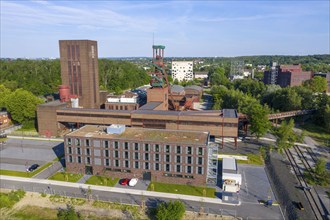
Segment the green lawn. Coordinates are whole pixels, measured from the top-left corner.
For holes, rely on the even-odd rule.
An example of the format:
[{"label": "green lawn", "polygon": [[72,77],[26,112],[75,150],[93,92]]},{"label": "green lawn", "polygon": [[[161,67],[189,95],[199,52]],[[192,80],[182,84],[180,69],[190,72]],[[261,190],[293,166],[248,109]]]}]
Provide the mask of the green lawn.
[{"label": "green lawn", "polygon": [[12,215],[16,218],[14,219],[35,220],[56,220],[57,218],[57,216],[58,210],[54,209],[47,208],[35,206],[25,206],[19,210]]},{"label": "green lawn", "polygon": [[[259,165],[261,165],[259,166],[264,165],[264,160],[260,157],[260,153],[254,154],[250,153],[245,155],[240,154],[236,154],[236,156],[247,156],[247,160],[236,160],[238,164],[246,164]],[[220,157],[219,162],[222,160]],[[233,155],[235,154],[230,154]]]},{"label": "green lawn", "polygon": [[36,170],[32,172],[15,171],[9,170],[0,170],[0,175],[14,176],[23,177],[29,177],[29,178],[37,174],[51,165],[54,162],[49,162],[44,165],[40,167]]},{"label": "green lawn", "polygon": [[53,180],[61,181],[72,182],[76,182],[82,178],[84,176],[81,174],[77,174],[62,172],[58,172],[56,173],[48,179]]},{"label": "green lawn", "polygon": [[147,191],[152,191],[152,185],[153,183],[154,189],[153,191],[160,192],[171,193],[176,194],[180,194],[198,196],[203,196],[203,191],[205,188],[206,196],[205,194],[206,197],[215,198],[215,189],[213,188],[201,187],[186,185],[174,184],[170,184],[155,182],[151,182],[148,187]]},{"label": "green lawn", "polygon": [[316,140],[319,144],[330,147],[330,132],[328,131],[324,128],[311,123],[309,123],[299,126],[305,131],[306,135],[311,137]]},{"label": "green lawn", "polygon": [[108,186],[112,187],[118,182],[119,178],[115,178],[100,176],[91,176],[86,182],[85,184],[98,185],[104,186]]},{"label": "green lawn", "polygon": [[248,160],[237,160],[237,163],[242,164],[247,164],[260,165],[264,165],[264,161],[263,160],[260,156],[260,153],[256,154],[247,154]]}]

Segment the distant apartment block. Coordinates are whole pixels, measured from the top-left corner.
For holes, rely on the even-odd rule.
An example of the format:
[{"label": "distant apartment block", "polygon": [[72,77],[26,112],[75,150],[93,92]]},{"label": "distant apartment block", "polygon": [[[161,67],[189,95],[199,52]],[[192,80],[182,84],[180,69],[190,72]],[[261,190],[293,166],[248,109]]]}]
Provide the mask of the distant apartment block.
[{"label": "distant apartment block", "polygon": [[174,80],[176,79],[180,82],[184,80],[189,81],[189,80],[193,80],[193,61],[172,61],[172,76]]},{"label": "distant apartment block", "polygon": [[302,85],[304,81],[309,80],[311,79],[312,75],[313,74],[309,71],[303,71],[300,64],[295,64],[291,65],[278,65],[274,66],[269,70],[264,72],[264,83],[267,84],[276,84],[282,86],[280,87],[297,86]]},{"label": "distant apartment block", "polygon": [[216,171],[217,158],[213,156],[217,154],[218,145],[209,143],[209,132],[169,130],[134,128],[126,128],[125,125],[113,125],[109,127],[103,126],[87,125],[79,129],[70,133],[65,136],[65,153],[67,172],[100,175],[104,175],[121,178],[137,178],[161,182],[200,185],[216,181]]}]

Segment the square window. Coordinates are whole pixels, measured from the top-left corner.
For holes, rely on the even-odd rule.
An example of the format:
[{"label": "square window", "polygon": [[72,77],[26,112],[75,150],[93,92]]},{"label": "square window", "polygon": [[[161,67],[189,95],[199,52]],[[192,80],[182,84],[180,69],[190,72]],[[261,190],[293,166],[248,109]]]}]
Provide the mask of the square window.
[{"label": "square window", "polygon": [[202,165],[203,163],[203,158],[202,157],[198,157],[198,165]]},{"label": "square window", "polygon": [[86,154],[89,155],[90,155],[90,149],[86,149]]},{"label": "square window", "polygon": [[189,146],[187,148],[187,154],[192,154],[192,148],[193,147]]},{"label": "square window", "polygon": [[90,140],[88,139],[86,139],[86,143],[85,141],[86,145],[86,147],[90,147]]},{"label": "square window", "polygon": [[127,159],[125,162],[125,167],[128,168],[129,168],[129,161]]},{"label": "square window", "polygon": [[155,152],[160,152],[160,148],[159,144],[155,144]]},{"label": "square window", "polygon": [[125,152],[124,155],[125,159],[129,159],[129,152]]},{"label": "square window", "polygon": [[115,160],[115,167],[119,167],[119,160]]},{"label": "square window", "polygon": [[148,170],[149,170],[149,162],[145,162],[145,169]]},{"label": "square window", "polygon": [[176,172],[181,172],[181,166],[180,165],[176,165]]},{"label": "square window", "polygon": [[79,148],[77,148],[77,154],[80,155],[81,153],[81,149]]},{"label": "square window", "polygon": [[108,166],[109,166],[110,162],[109,164],[109,159],[106,159],[105,161],[105,165]]},{"label": "square window", "polygon": [[139,162],[137,161],[135,161],[135,168],[138,169],[139,167]]},{"label": "square window", "polygon": [[161,170],[160,169],[159,163],[156,163],[155,166],[155,170],[157,171]]},{"label": "square window", "polygon": [[155,161],[160,161],[159,158],[160,158],[159,155],[160,154],[155,154]]},{"label": "square window", "polygon": [[145,144],[145,151],[149,151],[149,144]]},{"label": "square window", "polygon": [[200,174],[204,174],[203,173],[202,167],[198,167],[198,172],[196,173]]},{"label": "square window", "polygon": [[69,162],[72,163],[73,161],[73,159],[71,155],[69,157]]},{"label": "square window", "polygon": [[68,147],[68,153],[71,154],[72,154],[72,147]]},{"label": "square window", "polygon": [[72,145],[72,141],[71,138],[68,138],[67,141],[67,145]]},{"label": "square window", "polygon": [[109,141],[104,141],[104,146],[105,148],[109,148]]},{"label": "square window", "polygon": [[139,158],[139,154],[140,153],[136,152],[134,154],[134,159],[138,160]]},{"label": "square window", "polygon": [[135,151],[138,151],[139,149],[139,144],[138,143],[134,143],[134,147]]},{"label": "square window", "polygon": [[115,151],[114,153],[115,155],[114,156],[115,158],[119,158],[119,151]]},{"label": "square window", "polygon": [[129,143],[127,142],[125,142],[124,145],[125,150],[128,150],[129,146]]},{"label": "square window", "polygon": [[181,156],[176,156],[176,161],[177,163],[181,163]]},{"label": "square window", "polygon": [[170,145],[166,145],[166,150],[165,151],[166,153],[170,153]]},{"label": "square window", "polygon": [[165,157],[165,161],[168,162],[170,162],[170,155],[166,155]]},{"label": "square window", "polygon": [[170,172],[170,164],[165,164],[165,170],[166,172]]},{"label": "square window", "polygon": [[192,158],[193,157],[189,156],[187,158],[187,164],[192,164]]},{"label": "square window", "polygon": [[114,144],[114,148],[117,149],[118,149],[119,145],[117,141],[115,141]]},{"label": "square window", "polygon": [[187,166],[187,173],[191,174],[192,172],[192,167],[191,166]]},{"label": "square window", "polygon": [[90,157],[87,157],[87,164],[90,164]]},{"label": "square window", "polygon": [[109,151],[107,150],[105,150],[105,157],[109,157]]},{"label": "square window", "polygon": [[81,158],[82,157],[78,156],[78,163],[81,163]]},{"label": "square window", "polygon": [[176,152],[177,154],[181,154],[181,147],[179,146],[177,146]]},{"label": "square window", "polygon": [[76,146],[80,146],[81,145],[80,140],[81,139],[77,138],[75,140],[75,144]]},{"label": "square window", "polygon": [[198,150],[198,155],[203,155],[203,148],[199,147]]}]

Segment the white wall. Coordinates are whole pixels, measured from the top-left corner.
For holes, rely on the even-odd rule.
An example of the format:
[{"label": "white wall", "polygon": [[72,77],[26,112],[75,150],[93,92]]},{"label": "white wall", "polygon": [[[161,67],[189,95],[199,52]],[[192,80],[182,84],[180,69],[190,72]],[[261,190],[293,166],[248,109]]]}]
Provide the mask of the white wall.
[{"label": "white wall", "polygon": [[176,79],[181,82],[182,81],[185,79],[186,81],[193,80],[193,61],[172,61],[172,77],[174,81]]}]

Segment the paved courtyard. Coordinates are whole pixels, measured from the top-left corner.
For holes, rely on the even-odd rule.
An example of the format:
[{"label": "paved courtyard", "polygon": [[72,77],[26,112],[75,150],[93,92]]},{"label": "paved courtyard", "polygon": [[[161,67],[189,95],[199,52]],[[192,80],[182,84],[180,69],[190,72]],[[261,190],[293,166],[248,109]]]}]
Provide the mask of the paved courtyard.
[{"label": "paved courtyard", "polygon": [[39,164],[41,166],[46,163],[53,160],[59,156],[63,155],[63,143],[59,142],[46,141],[26,140],[12,139],[8,139],[5,144],[0,145],[0,169],[6,170],[25,171],[27,167],[35,163]]}]

